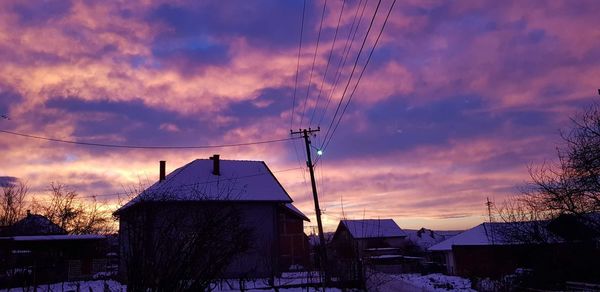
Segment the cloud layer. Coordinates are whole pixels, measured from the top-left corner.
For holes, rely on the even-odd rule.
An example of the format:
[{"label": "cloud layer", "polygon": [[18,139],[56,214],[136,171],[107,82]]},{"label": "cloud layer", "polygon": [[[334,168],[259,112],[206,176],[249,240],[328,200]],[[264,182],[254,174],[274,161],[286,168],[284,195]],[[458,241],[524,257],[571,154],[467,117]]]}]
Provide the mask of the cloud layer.
[{"label": "cloud layer", "polygon": [[[392,2],[383,0],[362,54],[356,58],[377,1],[327,1],[320,39],[318,35],[324,1],[307,1],[300,55],[298,51],[303,1],[209,2],[152,0],[113,2],[51,0],[47,1],[2,1],[0,6],[0,113],[11,118],[0,120],[0,129],[68,140],[129,145],[208,145],[288,138],[290,127],[322,127],[313,144],[321,145],[345,88],[347,99],[357,79],[347,82],[357,59],[357,77]],[[404,227],[467,228],[483,220],[486,196],[498,201],[518,191],[516,187],[527,180],[527,165],[553,159],[555,146],[560,142],[558,130],[569,126],[569,117],[594,101],[600,73],[600,22],[598,1],[524,1],[399,1],[394,8],[378,46],[342,120],[316,169],[327,229],[332,230],[339,218],[392,217]],[[50,182],[63,182],[83,193],[116,201],[116,194],[133,185],[156,180],[158,160],[167,160],[170,171],[196,158],[206,158],[217,151],[225,159],[265,160],[303,211],[314,215],[307,175],[302,169],[305,151],[300,141],[206,150],[151,150],[115,149],[69,145],[0,134],[0,151],[4,152],[1,176],[27,180],[35,192],[45,189]]]}]

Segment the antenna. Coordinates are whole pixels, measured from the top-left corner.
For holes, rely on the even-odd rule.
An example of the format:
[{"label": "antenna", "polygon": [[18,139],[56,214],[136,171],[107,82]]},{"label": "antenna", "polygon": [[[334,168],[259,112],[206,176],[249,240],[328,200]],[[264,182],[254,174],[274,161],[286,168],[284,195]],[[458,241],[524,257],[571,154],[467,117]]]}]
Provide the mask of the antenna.
[{"label": "antenna", "polygon": [[493,222],[492,209],[493,204],[489,199],[489,197],[487,197],[486,200],[486,205],[488,210],[488,214],[489,222],[491,223]]}]

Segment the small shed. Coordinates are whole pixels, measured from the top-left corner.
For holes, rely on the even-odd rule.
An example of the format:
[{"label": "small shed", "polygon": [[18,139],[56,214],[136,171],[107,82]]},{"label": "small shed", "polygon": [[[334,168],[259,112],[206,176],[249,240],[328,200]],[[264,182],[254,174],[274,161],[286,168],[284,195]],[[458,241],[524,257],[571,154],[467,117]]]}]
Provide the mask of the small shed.
[{"label": "small shed", "polygon": [[28,213],[28,215],[5,230],[3,235],[0,239],[0,287],[29,286],[45,283],[91,279],[94,274],[102,272],[106,269],[106,237],[102,235],[72,235],[66,234],[65,230],[53,223],[44,216]]}]

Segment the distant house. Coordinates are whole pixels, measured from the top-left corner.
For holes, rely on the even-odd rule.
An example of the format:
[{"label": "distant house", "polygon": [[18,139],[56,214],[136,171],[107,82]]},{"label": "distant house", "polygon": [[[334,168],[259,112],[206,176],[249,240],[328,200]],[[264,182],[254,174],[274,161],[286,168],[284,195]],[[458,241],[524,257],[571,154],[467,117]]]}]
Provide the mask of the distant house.
[{"label": "distant house", "polygon": [[[123,280],[134,281],[129,278],[140,273],[146,273],[166,278],[167,269],[182,269],[181,273],[192,275],[199,273],[207,266],[207,261],[223,257],[224,273],[215,276],[232,278],[243,277],[271,277],[288,269],[308,265],[308,239],[304,232],[303,222],[309,220],[304,214],[292,205],[292,199],[263,161],[222,160],[216,155],[208,159],[196,159],[165,176],[165,163],[161,162],[159,181],[142,192],[115,213],[119,218],[120,249],[121,261],[119,270]],[[172,264],[171,257],[184,257],[185,265],[178,267],[168,267]],[[231,256],[221,254],[230,249]],[[239,250],[232,249],[232,245],[239,246]],[[170,264],[156,265],[161,262]],[[217,231],[212,226],[218,226]],[[211,238],[197,238],[205,236]]]},{"label": "distant house", "polygon": [[101,235],[72,235],[66,234],[65,230],[50,221],[46,217],[28,212],[26,217],[5,229],[0,239],[0,286],[7,287],[33,285],[45,283],[91,279],[94,274],[104,271],[106,267],[105,249],[106,245],[105,237]]},{"label": "distant house", "polygon": [[432,246],[428,249],[446,266],[447,273],[467,277],[488,277],[497,278],[504,275],[514,273],[517,268],[525,268],[552,274],[557,273],[558,276],[574,279],[591,271],[598,271],[597,263],[600,258],[600,250],[594,240],[565,240],[562,234],[555,232],[552,222],[544,221],[532,221],[530,222],[506,223],[483,223],[446,240]]},{"label": "distant house", "polygon": [[65,230],[51,221],[47,218],[41,215],[29,213],[31,211],[27,211],[26,217],[16,222],[12,225],[7,227],[3,230],[1,235],[5,236],[16,235],[22,236],[31,235],[59,235],[68,234]]},{"label": "distant house", "polygon": [[338,257],[349,258],[362,257],[367,249],[384,249],[391,250],[400,248],[405,244],[406,234],[392,219],[365,219],[361,220],[341,220],[334,234],[332,241],[332,245],[335,250]]},{"label": "distant house", "polygon": [[364,219],[362,220],[341,220],[334,234],[330,244],[333,256],[337,265],[334,271],[338,273],[337,277],[347,280],[357,280],[361,281],[363,274],[363,266],[367,261],[372,267],[380,264],[387,267],[381,271],[397,272],[403,269],[401,265],[404,261],[401,252],[406,242],[406,233],[391,219]]},{"label": "distant house", "polygon": [[405,230],[408,240],[422,251],[426,251],[430,247],[438,243],[456,235],[463,231],[440,231],[423,228],[416,230]]}]

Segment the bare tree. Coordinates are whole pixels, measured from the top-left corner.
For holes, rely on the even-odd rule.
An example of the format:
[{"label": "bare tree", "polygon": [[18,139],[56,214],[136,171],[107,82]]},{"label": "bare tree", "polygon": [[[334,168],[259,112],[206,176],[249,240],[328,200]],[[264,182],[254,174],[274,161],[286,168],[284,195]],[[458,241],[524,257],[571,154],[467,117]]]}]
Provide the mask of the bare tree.
[{"label": "bare tree", "polygon": [[600,235],[600,185],[600,109],[599,105],[595,105],[571,119],[572,127],[567,131],[560,133],[565,144],[557,148],[557,163],[546,163],[539,166],[530,166],[529,170],[531,181],[529,185],[523,188],[522,194],[509,199],[497,210],[500,218],[506,222],[523,222],[527,221],[546,222],[568,217],[580,224],[585,225],[590,231]]},{"label": "bare tree", "polygon": [[51,183],[49,190],[50,198],[48,201],[34,201],[33,208],[35,212],[44,216],[71,234],[109,233],[114,230],[112,217],[109,211],[103,205],[94,198],[90,201],[85,201],[80,198],[78,193],[59,183]]},{"label": "bare tree", "polygon": [[2,192],[0,200],[0,226],[6,226],[11,225],[23,217],[26,208],[26,204],[25,199],[27,195],[29,189],[26,183],[19,181],[15,183],[9,183],[2,185]]},{"label": "bare tree", "polygon": [[201,291],[210,290],[210,285],[217,279],[245,252],[252,248],[251,244],[252,230],[246,226],[239,207],[227,200],[230,196],[232,189],[225,187],[218,196],[206,196],[207,190],[194,185],[195,195],[192,200],[180,201],[177,197],[178,190],[163,190],[158,194],[154,192],[151,199],[147,199],[144,192],[135,200],[135,204],[118,213],[120,221],[121,258],[129,291]]}]

